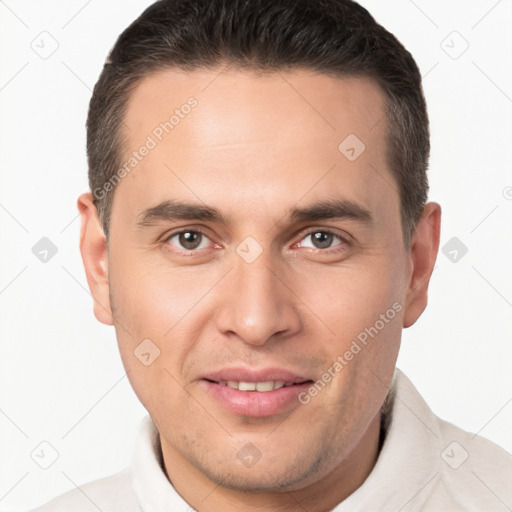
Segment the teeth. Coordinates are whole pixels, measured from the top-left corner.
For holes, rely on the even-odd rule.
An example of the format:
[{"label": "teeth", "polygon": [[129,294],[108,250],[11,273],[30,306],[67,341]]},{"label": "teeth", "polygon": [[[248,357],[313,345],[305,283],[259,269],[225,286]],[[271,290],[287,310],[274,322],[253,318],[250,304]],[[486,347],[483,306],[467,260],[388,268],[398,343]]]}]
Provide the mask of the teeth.
[{"label": "teeth", "polygon": [[[246,382],[232,381],[227,381],[225,385],[226,385],[234,389],[237,389],[241,391],[253,391],[266,392],[271,391],[275,389],[279,389],[285,386],[285,384],[292,385],[281,381],[269,381],[253,383]],[[224,385],[224,382],[224,381],[218,383]]]},{"label": "teeth", "polygon": [[256,390],[262,392],[272,391],[274,388],[274,384],[272,381],[268,381],[266,382],[261,382],[256,384]]},{"label": "teeth", "polygon": [[240,382],[238,384],[238,389],[242,391],[255,391],[256,389],[256,383],[252,383]]}]

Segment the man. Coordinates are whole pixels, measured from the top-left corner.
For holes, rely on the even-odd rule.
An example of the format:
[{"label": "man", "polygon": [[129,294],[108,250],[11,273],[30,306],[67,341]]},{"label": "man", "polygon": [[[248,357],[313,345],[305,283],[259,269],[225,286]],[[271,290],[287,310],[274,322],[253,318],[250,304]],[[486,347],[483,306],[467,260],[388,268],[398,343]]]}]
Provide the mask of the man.
[{"label": "man", "polygon": [[427,201],[428,121],[419,71],[411,55],[360,6],[347,0],[161,0],[150,7],[120,36],[95,87],[89,110],[87,143],[91,193],[81,195],[77,203],[83,220],[80,247],[98,321],[115,327],[122,360],[133,389],[150,414],[142,424],[130,468],[59,497],[40,511],[314,511],[502,511],[512,507],[512,457],[499,447],[437,418],[395,365],[403,327],[413,325],[426,307],[428,286],[439,246],[440,205]]}]

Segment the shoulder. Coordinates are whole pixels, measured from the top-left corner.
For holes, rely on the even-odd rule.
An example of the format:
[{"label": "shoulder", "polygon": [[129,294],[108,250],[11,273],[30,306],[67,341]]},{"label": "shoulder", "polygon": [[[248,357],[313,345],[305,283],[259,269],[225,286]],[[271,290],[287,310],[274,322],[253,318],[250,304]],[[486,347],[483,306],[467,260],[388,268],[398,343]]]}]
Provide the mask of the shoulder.
[{"label": "shoulder", "polygon": [[448,422],[438,418],[439,430],[441,435],[440,466],[439,474],[433,486],[439,495],[445,495],[464,510],[471,511],[485,510],[494,511],[510,510],[512,503],[512,455],[499,446],[487,439],[463,430]]},{"label": "shoulder", "polygon": [[131,474],[128,468],[118,473],[87,483],[61,495],[42,506],[29,512],[96,512],[99,510],[104,510],[110,512],[141,512],[138,502],[132,488]]},{"label": "shoulder", "polygon": [[[412,489],[410,495],[399,496],[399,505],[405,499],[410,499],[409,509],[422,511],[457,510],[468,512],[504,512],[512,510],[512,455],[498,445],[479,435],[467,431],[435,415],[409,379],[397,369],[390,395],[390,425],[388,445],[383,448],[387,455],[383,461],[385,471],[400,475],[402,482],[407,482]],[[397,486],[397,480],[393,479],[392,483]]]},{"label": "shoulder", "polygon": [[[428,469],[424,476],[425,485],[415,500],[417,504],[423,503],[421,510],[441,510],[448,507],[454,510],[495,512],[509,510],[512,503],[512,455],[498,445],[479,435],[466,431],[434,414],[412,384],[404,375],[400,373],[398,389],[403,399],[412,410],[414,418],[407,421],[403,412],[398,414],[409,428],[415,423],[413,447],[415,443],[421,443],[423,447],[416,446],[416,452],[419,456],[416,464]],[[404,428],[400,432],[404,436]]]}]

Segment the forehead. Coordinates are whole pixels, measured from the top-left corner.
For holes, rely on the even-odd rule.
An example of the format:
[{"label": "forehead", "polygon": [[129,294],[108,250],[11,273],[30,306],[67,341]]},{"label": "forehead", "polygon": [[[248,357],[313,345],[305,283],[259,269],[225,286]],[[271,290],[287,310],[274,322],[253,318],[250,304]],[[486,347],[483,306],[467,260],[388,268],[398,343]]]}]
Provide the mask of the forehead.
[{"label": "forehead", "polygon": [[[238,207],[249,213],[253,207],[274,205],[291,206],[307,196],[312,200],[340,193],[375,210],[387,196],[396,196],[386,158],[385,97],[379,86],[367,77],[335,78],[308,70],[283,71],[264,74],[228,68],[190,71],[163,70],[146,77],[134,90],[129,100],[125,120],[126,131],[123,156],[126,172],[114,195],[114,204],[121,195],[125,204],[136,212],[174,196],[208,203],[224,201],[223,208],[234,210]],[[388,188],[377,194],[379,188]]]}]

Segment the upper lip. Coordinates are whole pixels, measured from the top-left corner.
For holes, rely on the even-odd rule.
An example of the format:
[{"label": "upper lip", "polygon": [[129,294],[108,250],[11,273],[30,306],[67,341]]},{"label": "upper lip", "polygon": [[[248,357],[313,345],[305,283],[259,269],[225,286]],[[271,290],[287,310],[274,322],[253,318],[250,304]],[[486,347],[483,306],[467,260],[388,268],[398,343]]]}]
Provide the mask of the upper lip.
[{"label": "upper lip", "polygon": [[295,384],[302,383],[311,380],[292,371],[278,368],[272,368],[250,369],[242,367],[234,367],[230,368],[225,368],[220,370],[207,373],[201,378],[215,382],[228,381],[245,382],[252,383],[272,381],[282,381]]}]

